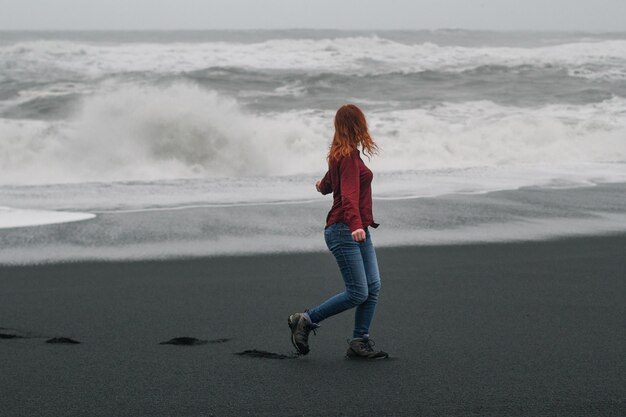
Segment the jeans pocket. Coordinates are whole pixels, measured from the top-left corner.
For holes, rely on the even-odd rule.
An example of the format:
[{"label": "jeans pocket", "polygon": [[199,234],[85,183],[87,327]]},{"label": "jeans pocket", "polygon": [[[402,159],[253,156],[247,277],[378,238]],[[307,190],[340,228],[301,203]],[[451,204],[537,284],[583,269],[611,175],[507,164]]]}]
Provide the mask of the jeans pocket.
[{"label": "jeans pocket", "polygon": [[332,251],[332,249],[341,243],[342,236],[343,232],[341,228],[339,223],[335,223],[325,228],[324,233],[325,240],[328,248]]},{"label": "jeans pocket", "polygon": [[326,244],[329,249],[331,248],[331,244],[333,239],[332,236],[333,233],[329,225],[329,227],[325,228],[324,231],[324,237]]}]

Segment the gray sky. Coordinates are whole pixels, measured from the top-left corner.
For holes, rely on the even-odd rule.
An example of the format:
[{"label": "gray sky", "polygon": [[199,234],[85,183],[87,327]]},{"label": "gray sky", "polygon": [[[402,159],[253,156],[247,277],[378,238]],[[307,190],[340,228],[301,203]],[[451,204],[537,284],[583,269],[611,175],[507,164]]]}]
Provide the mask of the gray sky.
[{"label": "gray sky", "polygon": [[454,28],[512,30],[516,29],[551,30],[626,31],[626,0],[356,0],[105,0],[0,0],[0,29],[255,29],[296,28],[373,29],[421,29]]}]

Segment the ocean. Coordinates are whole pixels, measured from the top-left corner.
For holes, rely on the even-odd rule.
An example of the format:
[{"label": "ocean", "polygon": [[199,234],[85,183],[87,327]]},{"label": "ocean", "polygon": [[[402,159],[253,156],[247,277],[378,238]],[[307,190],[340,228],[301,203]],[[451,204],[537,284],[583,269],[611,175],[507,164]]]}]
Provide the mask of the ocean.
[{"label": "ocean", "polygon": [[25,263],[90,259],[124,259],[311,250],[325,250],[321,232],[331,200],[316,193],[313,185],[326,171],[325,155],[332,137],[334,111],[346,102],[358,104],[367,115],[371,133],[381,148],[381,155],[365,161],[376,174],[373,185],[375,218],[382,225],[372,236],[379,245],[430,244],[529,239],[626,231],[626,33],[490,32],[457,30],[395,31],[284,30],[276,31],[90,32],[0,32],[0,263]]}]

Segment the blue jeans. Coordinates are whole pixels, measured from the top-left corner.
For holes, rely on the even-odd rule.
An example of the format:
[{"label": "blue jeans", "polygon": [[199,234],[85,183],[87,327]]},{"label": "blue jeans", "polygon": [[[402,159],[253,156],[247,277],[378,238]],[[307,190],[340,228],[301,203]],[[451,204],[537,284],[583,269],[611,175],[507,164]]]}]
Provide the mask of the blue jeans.
[{"label": "blue jeans", "polygon": [[316,323],[351,308],[356,307],[353,338],[369,337],[369,328],[373,318],[381,286],[378,265],[375,251],[368,228],[365,228],[366,240],[362,243],[358,243],[353,240],[348,226],[343,223],[335,223],[325,228],[325,238],[327,246],[336,259],[345,284],[346,290],[330,298],[318,306],[307,311],[312,322]]}]

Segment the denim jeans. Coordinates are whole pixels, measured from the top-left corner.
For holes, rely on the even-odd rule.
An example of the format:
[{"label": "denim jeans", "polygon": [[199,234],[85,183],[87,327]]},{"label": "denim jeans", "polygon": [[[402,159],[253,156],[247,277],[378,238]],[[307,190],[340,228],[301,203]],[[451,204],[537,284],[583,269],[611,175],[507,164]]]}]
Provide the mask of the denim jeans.
[{"label": "denim jeans", "polygon": [[378,299],[380,287],[380,278],[375,250],[368,229],[366,228],[366,240],[362,243],[358,243],[353,240],[348,226],[343,223],[335,223],[325,228],[325,238],[327,246],[336,259],[345,284],[346,290],[330,298],[318,306],[307,311],[312,322],[316,323],[351,308],[356,307],[353,337],[357,338],[369,336],[369,328],[372,321]]}]

